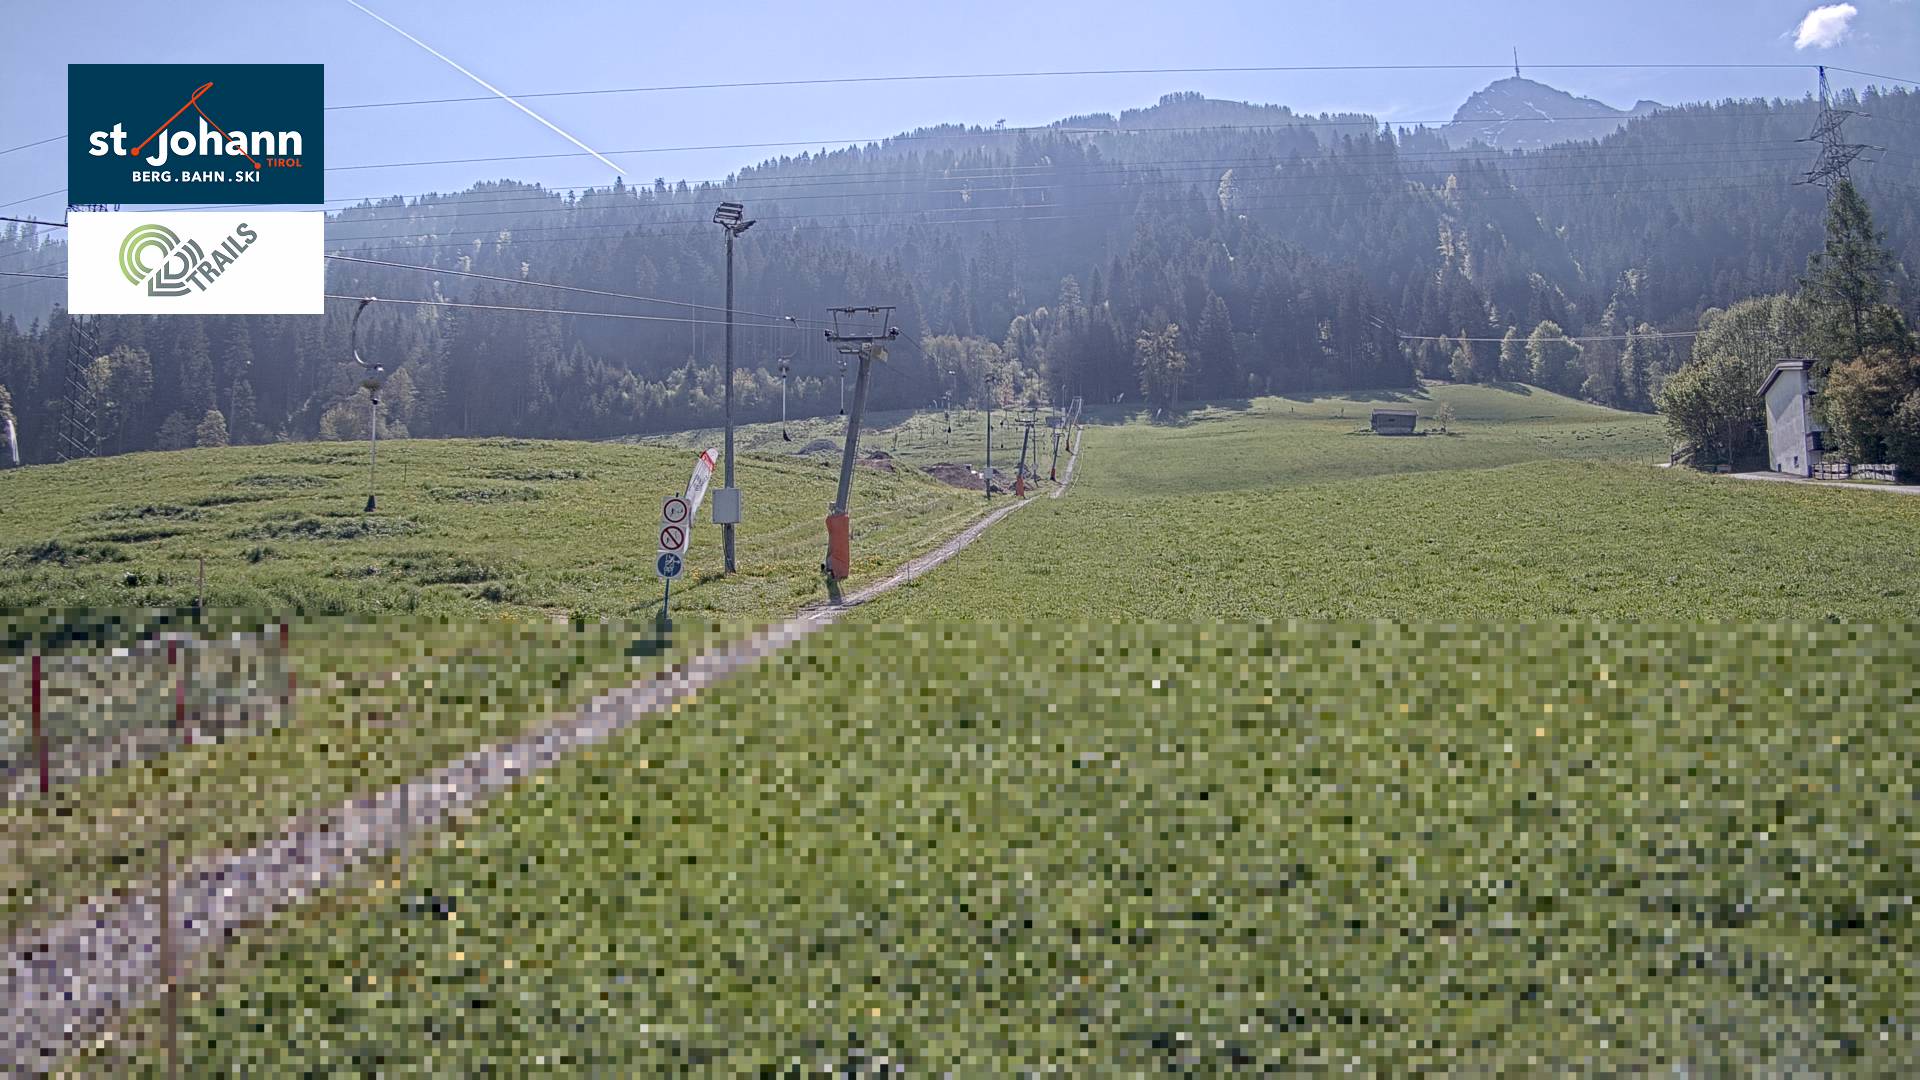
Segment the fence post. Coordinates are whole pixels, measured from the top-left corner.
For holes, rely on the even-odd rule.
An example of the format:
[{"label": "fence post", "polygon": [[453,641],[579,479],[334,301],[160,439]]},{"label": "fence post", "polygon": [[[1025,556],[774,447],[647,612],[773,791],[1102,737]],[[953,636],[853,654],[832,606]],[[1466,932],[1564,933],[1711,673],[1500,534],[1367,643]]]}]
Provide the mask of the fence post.
[{"label": "fence post", "polygon": [[178,1031],[178,1000],[171,907],[171,883],[172,861],[170,839],[164,836],[160,840],[161,866],[158,896],[159,916],[159,963],[163,985],[165,1053],[169,1078],[179,1076]]},{"label": "fence post", "polygon": [[185,683],[179,669],[178,642],[168,641],[168,659],[169,669],[173,676],[174,686],[174,706],[171,729],[171,734],[177,739],[184,725],[185,699],[184,695]]},{"label": "fence post", "polygon": [[36,652],[31,659],[31,696],[32,734],[38,763],[39,789],[42,796],[50,792],[49,755],[46,734],[43,727],[42,686],[43,682],[42,657]]}]

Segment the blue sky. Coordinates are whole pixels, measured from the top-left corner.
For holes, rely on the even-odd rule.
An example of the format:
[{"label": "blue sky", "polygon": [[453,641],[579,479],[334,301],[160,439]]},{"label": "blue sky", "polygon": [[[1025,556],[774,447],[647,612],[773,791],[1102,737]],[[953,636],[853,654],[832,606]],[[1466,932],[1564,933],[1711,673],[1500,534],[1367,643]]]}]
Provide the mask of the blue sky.
[{"label": "blue sky", "polygon": [[[1516,45],[1528,76],[1623,106],[1645,97],[1669,103],[1740,96],[1797,96],[1813,88],[1810,70],[1554,70],[1542,64],[1832,64],[1920,80],[1920,0],[1854,0],[1815,21],[1834,45],[1796,47],[1796,30],[1824,0],[1612,0],[1575,4],[1544,0],[1379,0],[1367,3],[1252,2],[1213,4],[1030,2],[808,4],[747,0],[725,5],[475,0],[362,0],[370,7],[509,93],[744,80],[995,71],[1321,64],[1502,64]],[[1397,122],[1444,119],[1471,92],[1502,73],[1493,71],[1132,75],[664,92],[530,101],[529,106],[620,164],[629,182],[716,176],[795,147],[613,155],[618,150],[794,140],[816,147],[872,138],[935,122],[1030,124],[1148,104],[1169,90],[1284,104],[1306,111],[1365,110]],[[193,5],[8,0],[0,44],[0,149],[64,133],[67,62],[324,62],[329,105],[485,93],[453,69],[341,0],[201,0]],[[502,101],[328,113],[329,165],[575,151],[566,141]],[[611,170],[585,157],[522,162],[352,170],[328,175],[329,199],[457,189],[477,180],[516,177],[564,188],[610,183]],[[0,205],[65,186],[64,144],[54,143],[0,156]],[[0,208],[0,214],[59,215],[63,195]]]}]

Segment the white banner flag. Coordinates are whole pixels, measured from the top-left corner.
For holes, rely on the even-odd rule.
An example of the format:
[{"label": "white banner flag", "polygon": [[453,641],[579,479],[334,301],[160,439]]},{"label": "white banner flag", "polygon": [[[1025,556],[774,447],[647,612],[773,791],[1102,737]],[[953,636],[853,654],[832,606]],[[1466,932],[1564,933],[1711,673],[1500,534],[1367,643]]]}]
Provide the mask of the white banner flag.
[{"label": "white banner flag", "polygon": [[718,449],[710,448],[702,453],[697,461],[688,485],[685,496],[696,516],[709,486],[711,475],[719,453]]}]

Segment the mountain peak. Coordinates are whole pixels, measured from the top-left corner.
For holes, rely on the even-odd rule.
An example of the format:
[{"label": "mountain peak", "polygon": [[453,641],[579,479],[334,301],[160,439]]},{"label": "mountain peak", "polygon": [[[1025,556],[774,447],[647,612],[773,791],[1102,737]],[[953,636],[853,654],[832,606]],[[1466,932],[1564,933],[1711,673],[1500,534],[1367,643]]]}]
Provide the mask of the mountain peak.
[{"label": "mountain peak", "polygon": [[1497,80],[1468,98],[1454,113],[1453,121],[1441,129],[1442,136],[1456,148],[1479,142],[1502,150],[1537,149],[1563,142],[1602,139],[1623,127],[1628,120],[1664,107],[1657,102],[1642,99],[1630,110],[1617,109],[1593,98],[1578,96],[1540,82],[1517,76]]}]

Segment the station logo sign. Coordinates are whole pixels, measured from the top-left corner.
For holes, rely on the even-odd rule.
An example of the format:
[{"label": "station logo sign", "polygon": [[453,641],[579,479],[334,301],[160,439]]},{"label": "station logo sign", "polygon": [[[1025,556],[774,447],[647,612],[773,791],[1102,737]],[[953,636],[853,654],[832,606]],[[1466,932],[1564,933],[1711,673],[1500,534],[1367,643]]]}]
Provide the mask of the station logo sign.
[{"label": "station logo sign", "polygon": [[68,219],[68,309],[75,314],[322,314],[324,306],[324,214],[304,211],[156,212],[73,212]]},{"label": "station logo sign", "polygon": [[69,64],[68,69],[68,200],[70,204],[320,204],[324,202],[323,64]]}]

